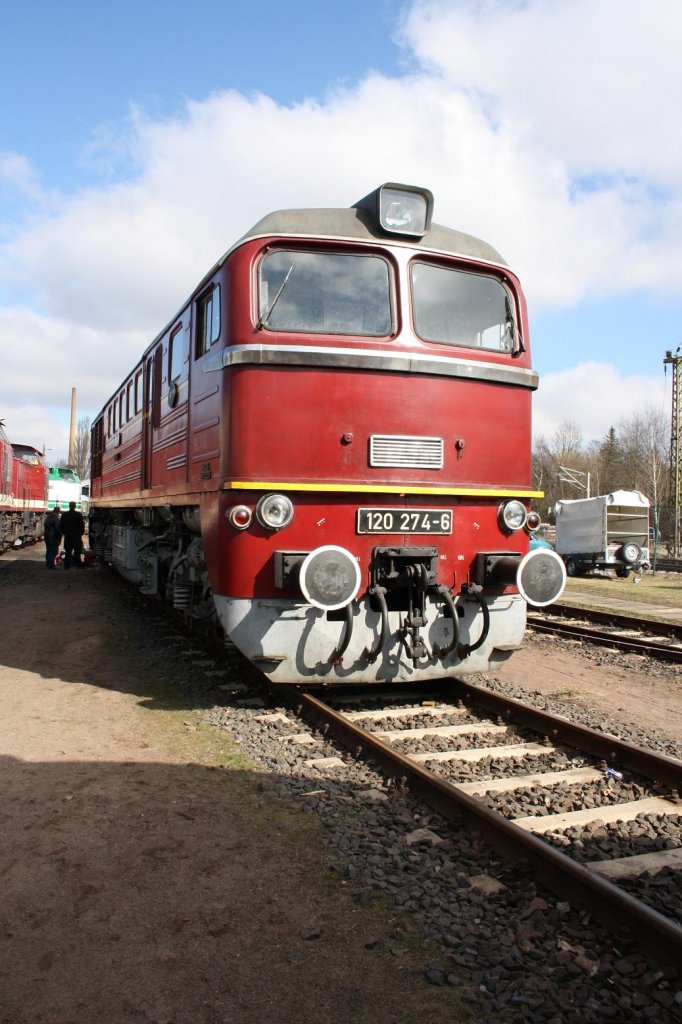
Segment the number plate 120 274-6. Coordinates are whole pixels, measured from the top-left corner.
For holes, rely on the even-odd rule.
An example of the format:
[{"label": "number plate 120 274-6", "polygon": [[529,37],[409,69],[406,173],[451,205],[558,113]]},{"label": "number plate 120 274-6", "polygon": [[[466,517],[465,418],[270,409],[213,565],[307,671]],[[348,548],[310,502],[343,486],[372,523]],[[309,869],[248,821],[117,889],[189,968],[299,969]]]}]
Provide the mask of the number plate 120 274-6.
[{"label": "number plate 120 274-6", "polygon": [[443,535],[452,533],[452,514],[451,510],[435,509],[379,508],[359,508],[357,515],[357,531],[361,534],[432,534]]}]

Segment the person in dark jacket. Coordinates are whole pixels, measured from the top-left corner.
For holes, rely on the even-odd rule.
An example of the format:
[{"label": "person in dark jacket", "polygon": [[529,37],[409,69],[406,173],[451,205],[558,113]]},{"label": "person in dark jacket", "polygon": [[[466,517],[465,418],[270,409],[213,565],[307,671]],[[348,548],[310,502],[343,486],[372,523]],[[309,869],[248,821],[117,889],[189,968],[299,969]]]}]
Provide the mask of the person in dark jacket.
[{"label": "person in dark jacket", "polygon": [[76,502],[70,501],[68,510],[61,515],[59,527],[64,539],[64,568],[68,570],[72,563],[80,568],[84,567],[81,556],[82,540],[85,530],[84,518],[81,513],[76,510]]},{"label": "person in dark jacket", "polygon": [[43,531],[43,537],[45,544],[45,561],[47,569],[55,569],[55,562],[62,536],[60,529],[59,506],[52,510],[48,510],[45,516]]}]

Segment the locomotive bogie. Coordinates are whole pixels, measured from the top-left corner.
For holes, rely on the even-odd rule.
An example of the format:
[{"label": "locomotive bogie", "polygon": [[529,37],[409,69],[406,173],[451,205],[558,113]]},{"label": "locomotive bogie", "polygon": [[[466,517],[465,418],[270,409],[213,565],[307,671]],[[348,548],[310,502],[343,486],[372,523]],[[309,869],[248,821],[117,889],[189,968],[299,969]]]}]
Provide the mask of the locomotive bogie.
[{"label": "locomotive bogie", "polygon": [[202,541],[199,508],[188,506],[175,508],[167,505],[106,512],[98,510],[90,520],[90,544],[103,561],[114,566],[119,573],[145,595],[161,597],[184,616],[187,626],[191,627],[200,621],[213,632],[218,623],[209,582]]}]

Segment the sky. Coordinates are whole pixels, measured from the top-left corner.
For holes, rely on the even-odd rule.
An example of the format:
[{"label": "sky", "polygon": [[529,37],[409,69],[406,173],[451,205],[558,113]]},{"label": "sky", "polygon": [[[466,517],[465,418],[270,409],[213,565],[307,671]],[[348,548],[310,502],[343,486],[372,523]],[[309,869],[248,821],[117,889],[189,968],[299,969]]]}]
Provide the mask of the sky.
[{"label": "sky", "polygon": [[299,206],[347,207],[386,180],[426,185],[435,195],[434,220],[485,239],[501,252],[521,279],[529,304],[533,364],[541,380],[534,401],[534,435],[548,439],[568,421],[580,426],[585,441],[602,438],[624,418],[651,409],[670,415],[671,383],[662,359],[682,343],[682,136],[679,130],[679,100],[682,95],[682,4],[677,0],[399,0],[118,0],[36,0],[30,5],[0,0],[3,52],[0,64],[0,414],[11,440],[44,448],[51,463],[67,455],[72,387],[77,389],[77,416],[92,418],[216,259],[250,226],[271,210]]}]

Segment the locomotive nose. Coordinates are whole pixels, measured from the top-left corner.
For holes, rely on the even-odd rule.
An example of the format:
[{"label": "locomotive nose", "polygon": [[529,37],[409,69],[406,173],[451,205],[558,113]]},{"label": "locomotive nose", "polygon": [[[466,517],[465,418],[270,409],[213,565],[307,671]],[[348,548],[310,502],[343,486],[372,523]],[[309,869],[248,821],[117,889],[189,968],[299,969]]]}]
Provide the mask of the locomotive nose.
[{"label": "locomotive nose", "polygon": [[527,553],[521,561],[517,570],[516,581],[519,591],[528,604],[538,607],[546,606],[558,599],[564,589],[566,581],[566,571],[563,561],[556,552],[547,549],[537,549]]}]

